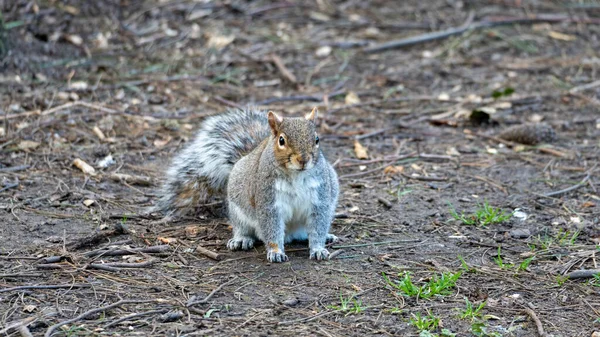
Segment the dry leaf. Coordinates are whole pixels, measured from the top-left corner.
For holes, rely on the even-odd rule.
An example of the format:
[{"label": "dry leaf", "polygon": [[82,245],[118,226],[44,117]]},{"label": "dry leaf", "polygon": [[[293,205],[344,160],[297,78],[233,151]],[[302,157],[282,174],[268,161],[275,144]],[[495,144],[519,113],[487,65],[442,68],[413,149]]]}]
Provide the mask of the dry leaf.
[{"label": "dry leaf", "polygon": [[100,49],[104,49],[108,48],[109,44],[108,45],[108,40],[111,34],[112,33],[107,33],[107,35],[105,35],[101,32],[100,32],[96,34],[92,40],[92,42],[95,48]]},{"label": "dry leaf", "polygon": [[351,105],[360,103],[361,101],[357,94],[355,92],[351,91],[346,95],[345,100],[345,104],[347,105]]},{"label": "dry leaf", "polygon": [[548,36],[554,39],[564,41],[572,41],[576,40],[576,37],[575,36],[562,33],[554,31],[549,31],[548,34]]},{"label": "dry leaf", "polygon": [[330,17],[327,15],[319,12],[313,11],[312,10],[309,14],[309,17],[314,20],[317,21],[325,22],[330,21]]},{"label": "dry leaf", "polygon": [[185,234],[185,236],[189,238],[198,236],[198,235],[200,231],[200,227],[198,226],[188,226],[184,228]]},{"label": "dry leaf", "polygon": [[208,40],[207,45],[210,48],[214,48],[219,50],[222,49],[233,42],[235,40],[235,36],[233,35],[229,35],[227,36],[215,34],[214,35],[210,35]]},{"label": "dry leaf", "polygon": [[36,310],[38,308],[34,305],[26,305],[23,307],[23,311],[29,313],[30,313]]},{"label": "dry leaf", "polygon": [[354,144],[354,148],[355,154],[358,159],[368,159],[367,149],[361,145],[358,141],[359,140],[355,140]]},{"label": "dry leaf", "polygon": [[388,166],[384,168],[384,174],[389,174],[389,175],[401,173],[404,171],[404,167],[402,166]]},{"label": "dry leaf", "polygon": [[539,114],[535,114],[535,113],[530,116],[529,117],[528,119],[530,122],[537,123],[541,122],[544,118],[544,116]]},{"label": "dry leaf", "polygon": [[176,238],[172,238],[158,237],[157,239],[162,243],[166,244],[170,244],[178,242]]},{"label": "dry leaf", "polygon": [[94,168],[87,163],[81,159],[78,158],[73,161],[73,165],[80,169],[83,173],[88,175],[95,176],[96,174],[96,172]]},{"label": "dry leaf", "polygon": [[37,148],[40,144],[39,142],[31,141],[27,140],[23,140],[18,144],[18,148],[21,150],[28,150]]},{"label": "dry leaf", "polygon": [[167,136],[167,138],[165,139],[156,139],[153,143],[155,147],[160,148],[164,147],[165,146],[170,142],[172,138],[171,136]]},{"label": "dry leaf", "polygon": [[64,35],[65,40],[76,46],[81,46],[83,42],[83,40],[79,35],[75,35],[67,34],[68,35]]},{"label": "dry leaf", "polygon": [[80,81],[74,81],[76,82],[72,82],[69,84],[69,88],[79,90],[84,90],[88,88],[88,84],[86,82]]},{"label": "dry leaf", "polygon": [[487,146],[486,151],[487,153],[492,154],[498,154],[498,150],[494,148],[488,147]]},{"label": "dry leaf", "polygon": [[95,203],[95,200],[91,199],[87,199],[83,201],[83,204],[87,207],[89,207]]},{"label": "dry leaf", "polygon": [[77,8],[73,6],[69,5],[61,5],[60,8],[64,11],[68,13],[76,16],[80,14],[80,10]]},{"label": "dry leaf", "polygon": [[595,207],[596,205],[595,203],[590,201],[587,201],[582,204],[583,209],[584,208]]},{"label": "dry leaf", "polygon": [[446,154],[452,156],[460,156],[460,152],[454,147],[450,147],[446,150]]}]

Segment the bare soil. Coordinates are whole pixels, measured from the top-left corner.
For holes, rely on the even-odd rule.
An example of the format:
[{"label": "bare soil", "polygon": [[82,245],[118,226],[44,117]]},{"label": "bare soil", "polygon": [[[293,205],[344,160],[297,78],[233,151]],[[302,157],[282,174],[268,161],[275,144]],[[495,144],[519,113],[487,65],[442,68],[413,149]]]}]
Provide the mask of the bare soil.
[{"label": "bare soil", "polygon": [[[58,1],[0,0],[8,52],[0,61],[0,335],[32,335],[225,336],[417,336],[421,333],[410,321],[417,313],[439,317],[441,326],[430,331],[440,335],[443,327],[460,336],[487,336],[473,330],[473,322],[483,322],[490,336],[539,336],[536,318],[547,336],[589,336],[600,329],[600,278],[568,278],[572,271],[597,269],[600,235],[600,83],[600,7],[596,2],[502,1],[198,1]],[[309,260],[306,243],[287,246],[290,263],[267,264],[262,245],[249,252],[228,252],[225,246],[231,231],[218,203],[200,206],[196,215],[167,222],[145,211],[156,201],[160,182],[169,161],[207,116],[250,103],[292,116],[320,107],[322,148],[339,173],[342,191],[332,232],[343,240],[329,248],[337,256],[322,263]],[[405,296],[385,281],[384,274],[394,282],[407,271],[418,286],[443,273],[462,273],[450,294],[426,299]],[[512,22],[475,29],[447,38],[369,54],[363,48],[394,40],[462,26],[473,12],[473,23],[501,18]],[[494,137],[512,125],[542,122],[556,130],[556,141],[531,146],[502,141]],[[451,210],[472,214],[486,202],[514,216],[498,224],[466,225],[452,217]],[[466,298],[476,306],[486,301],[481,318],[460,319]],[[369,159],[355,159],[356,138],[367,150]],[[96,169],[92,176],[72,164],[79,158]],[[104,168],[98,163],[110,154],[115,162]],[[346,298],[358,312],[339,309]],[[116,179],[114,174],[126,174],[140,179]],[[116,248],[131,255],[110,256]]]}]

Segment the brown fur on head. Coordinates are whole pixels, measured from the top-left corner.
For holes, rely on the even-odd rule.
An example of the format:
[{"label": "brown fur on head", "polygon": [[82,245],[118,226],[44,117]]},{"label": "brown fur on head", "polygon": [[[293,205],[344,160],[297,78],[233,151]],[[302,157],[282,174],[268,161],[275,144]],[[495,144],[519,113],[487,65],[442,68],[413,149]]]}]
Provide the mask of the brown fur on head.
[{"label": "brown fur on head", "polygon": [[273,146],[276,159],[281,166],[287,169],[300,171],[311,169],[314,165],[318,157],[319,143],[315,122],[318,113],[315,107],[311,113],[302,118],[283,118],[271,111],[268,114],[268,119],[274,138]]}]

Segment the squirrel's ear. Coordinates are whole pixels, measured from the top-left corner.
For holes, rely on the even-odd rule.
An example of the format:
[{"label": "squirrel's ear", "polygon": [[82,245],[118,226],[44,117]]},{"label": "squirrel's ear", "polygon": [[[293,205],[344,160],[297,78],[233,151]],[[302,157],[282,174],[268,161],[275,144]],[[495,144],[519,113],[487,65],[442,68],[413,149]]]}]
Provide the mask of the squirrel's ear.
[{"label": "squirrel's ear", "polygon": [[281,124],[283,120],[284,119],[272,111],[268,111],[268,121],[271,128],[274,134],[277,134],[279,130],[280,124]]},{"label": "squirrel's ear", "polygon": [[309,120],[314,122],[316,120],[318,113],[317,107],[315,106],[312,110],[310,114],[305,115],[305,119]]}]

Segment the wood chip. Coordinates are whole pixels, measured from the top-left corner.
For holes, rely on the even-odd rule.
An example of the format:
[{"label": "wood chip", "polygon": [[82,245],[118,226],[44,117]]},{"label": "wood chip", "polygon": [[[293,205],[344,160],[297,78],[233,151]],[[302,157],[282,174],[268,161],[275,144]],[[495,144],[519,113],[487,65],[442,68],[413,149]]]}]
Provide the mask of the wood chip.
[{"label": "wood chip", "polygon": [[359,104],[361,101],[358,95],[355,92],[349,91],[345,97],[345,104],[348,105]]},{"label": "wood chip", "polygon": [[102,141],[105,141],[106,139],[106,137],[102,131],[98,126],[94,126],[93,129],[94,134]]},{"label": "wood chip", "polygon": [[576,40],[576,37],[575,36],[562,33],[554,31],[549,31],[548,34],[548,36],[554,39],[564,41],[572,41]]},{"label": "wood chip", "polygon": [[40,144],[39,142],[31,141],[27,140],[23,140],[18,144],[18,148],[21,150],[29,150],[37,148]]},{"label": "wood chip", "polygon": [[355,154],[358,159],[368,159],[368,155],[367,150],[365,147],[360,144],[358,140],[355,140],[354,143],[354,148]]},{"label": "wood chip", "polygon": [[87,163],[81,159],[78,158],[73,161],[73,165],[80,169],[83,173],[87,175],[94,176],[97,174],[94,168]]}]

